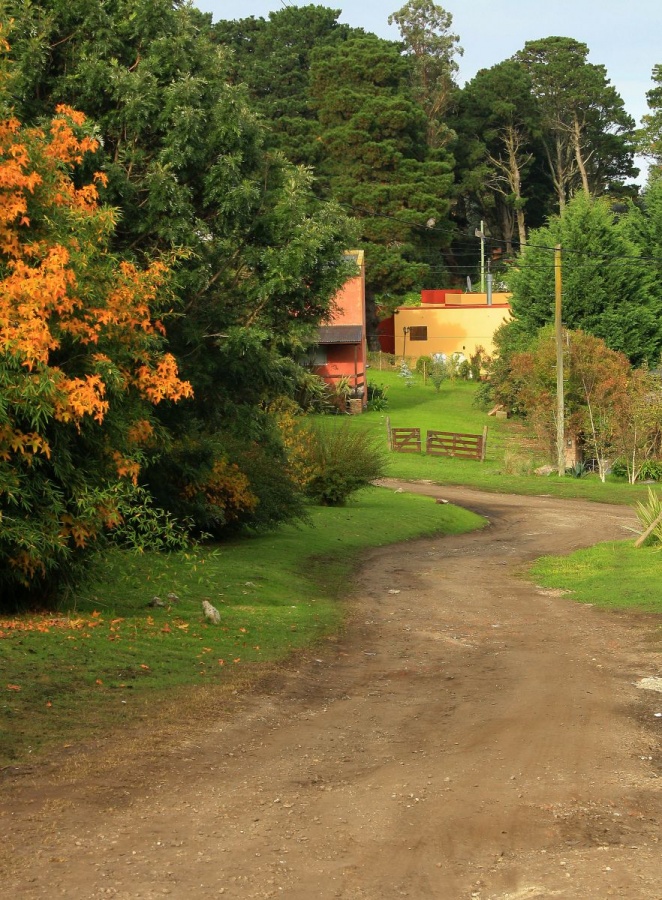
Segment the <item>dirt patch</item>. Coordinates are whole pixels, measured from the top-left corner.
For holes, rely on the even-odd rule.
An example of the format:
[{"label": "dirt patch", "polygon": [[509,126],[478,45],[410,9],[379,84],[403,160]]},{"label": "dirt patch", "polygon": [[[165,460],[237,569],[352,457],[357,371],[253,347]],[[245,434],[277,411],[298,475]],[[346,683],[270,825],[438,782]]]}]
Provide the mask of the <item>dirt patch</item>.
[{"label": "dirt patch", "polygon": [[112,740],[62,761],[61,769],[36,768],[4,785],[2,886],[6,897],[123,898],[267,898],[381,900],[404,897],[492,900],[535,898],[658,900],[662,897],[659,833],[661,811],[659,694],[635,687],[638,680],[660,675],[660,655],[649,637],[660,618],[603,611],[536,588],[520,577],[522,564],[544,553],[559,553],[626,535],[629,510],[583,502],[486,494],[419,484],[413,490],[464,505],[488,517],[491,527],[467,536],[431,539],[374,552],[366,559],[352,603],[353,618],[344,635],[265,679],[257,690],[208,696],[202,718],[178,717],[177,709],[123,746]]}]

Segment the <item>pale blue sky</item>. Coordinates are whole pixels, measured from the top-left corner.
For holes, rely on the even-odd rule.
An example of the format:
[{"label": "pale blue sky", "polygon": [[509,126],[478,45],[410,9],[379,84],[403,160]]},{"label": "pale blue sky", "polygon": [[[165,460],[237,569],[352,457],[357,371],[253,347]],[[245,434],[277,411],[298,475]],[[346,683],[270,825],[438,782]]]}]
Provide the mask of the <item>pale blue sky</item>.
[{"label": "pale blue sky", "polygon": [[[473,77],[480,68],[489,67],[507,58],[523,47],[525,41],[555,35],[568,36],[586,43],[590,50],[589,61],[606,67],[609,77],[623,98],[627,110],[637,121],[647,112],[646,93],[652,86],[651,74],[654,64],[662,64],[662,0],[546,0],[510,0],[506,4],[493,0],[449,0],[441,4],[453,17],[453,31],[459,35],[464,54],[460,61],[459,83]],[[340,21],[371,31],[382,37],[398,39],[397,29],[388,25],[388,15],[403,5],[404,0],[366,0],[346,2],[320,4],[342,10]],[[214,19],[231,19],[252,16],[263,17],[288,5],[307,5],[306,0],[192,0],[199,8],[213,13]]]}]

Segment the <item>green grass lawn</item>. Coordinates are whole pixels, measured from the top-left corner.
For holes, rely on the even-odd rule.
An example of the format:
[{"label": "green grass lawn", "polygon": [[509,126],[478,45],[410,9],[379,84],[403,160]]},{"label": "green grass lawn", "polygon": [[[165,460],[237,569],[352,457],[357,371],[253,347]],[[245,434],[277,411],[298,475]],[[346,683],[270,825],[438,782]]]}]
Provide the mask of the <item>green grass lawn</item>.
[{"label": "green grass lawn", "polygon": [[487,450],[485,462],[426,456],[424,452],[420,454],[390,453],[387,475],[407,480],[428,479],[440,484],[466,485],[482,490],[530,495],[547,495],[626,504],[646,497],[646,485],[630,485],[623,481],[610,478],[603,485],[596,474],[581,478],[520,474],[527,470],[532,473],[534,469],[549,461],[534,449],[522,425],[514,420],[495,419],[473,405],[477,384],[464,381],[445,381],[438,394],[431,384],[423,385],[421,376],[417,376],[413,385],[408,388],[396,372],[370,370],[369,382],[386,388],[389,404],[386,410],[379,412],[370,411],[354,419],[355,427],[366,427],[382,437],[386,445],[386,420],[388,416],[393,427],[420,427],[423,441],[427,429],[476,434],[482,434],[484,426],[488,427]]},{"label": "green grass lawn", "polygon": [[[312,508],[310,525],[284,527],[273,534],[238,540],[191,553],[137,555],[120,551],[109,552],[95,560],[93,576],[68,607],[53,615],[17,617],[0,622],[0,766],[32,757],[45,748],[100,733],[156,712],[158,702],[182,687],[228,682],[243,677],[260,663],[283,659],[298,647],[312,644],[340,628],[345,608],[337,601],[351,592],[353,571],[367,549],[430,534],[458,533],[482,526],[483,520],[471,513],[421,497],[369,487],[343,508]],[[201,600],[208,599],[221,611],[220,626],[207,625],[201,614]],[[163,609],[147,606],[154,595],[167,601],[168,592],[177,594],[179,601]]]},{"label": "green grass lawn", "polygon": [[571,597],[577,601],[616,609],[635,609],[662,614],[662,555],[659,549],[651,547],[635,548],[632,540],[606,543],[578,551],[566,557],[541,557],[529,570],[529,576],[542,586],[572,591]]}]

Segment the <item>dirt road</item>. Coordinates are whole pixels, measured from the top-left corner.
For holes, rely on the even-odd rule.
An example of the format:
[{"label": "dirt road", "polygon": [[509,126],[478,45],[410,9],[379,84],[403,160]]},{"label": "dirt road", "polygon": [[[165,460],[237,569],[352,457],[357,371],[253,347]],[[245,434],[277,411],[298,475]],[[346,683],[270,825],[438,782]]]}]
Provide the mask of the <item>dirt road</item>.
[{"label": "dirt road", "polygon": [[525,498],[419,485],[416,491],[449,499],[487,515],[491,526],[471,535],[420,541],[370,554],[353,598],[354,619],[345,635],[253,692],[236,695],[234,712],[210,705],[205,723],[156,723],[153,738],[95,757],[45,778],[26,775],[3,793],[3,898],[192,898],[291,898],[295,900],[388,900],[401,897],[442,900],[532,900],[536,898],[662,900],[662,718],[662,694],[636,689],[637,679],[661,673],[659,618],[607,613],[537,589],[518,574],[523,563],[545,553],[558,553],[624,535],[628,509],[546,498]]}]

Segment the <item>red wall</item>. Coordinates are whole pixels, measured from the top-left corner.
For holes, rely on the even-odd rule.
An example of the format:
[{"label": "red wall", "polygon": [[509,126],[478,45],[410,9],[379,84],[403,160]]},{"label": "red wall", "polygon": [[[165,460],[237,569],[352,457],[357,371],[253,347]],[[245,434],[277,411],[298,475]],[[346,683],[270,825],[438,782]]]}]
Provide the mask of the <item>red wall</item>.
[{"label": "red wall", "polygon": [[437,304],[439,305],[447,303],[447,299],[446,295],[455,295],[464,293],[462,289],[436,289],[432,290],[421,290],[421,300],[422,304]]},{"label": "red wall", "polygon": [[380,321],[378,325],[378,337],[381,351],[386,353],[395,354],[395,320],[394,315]]}]

